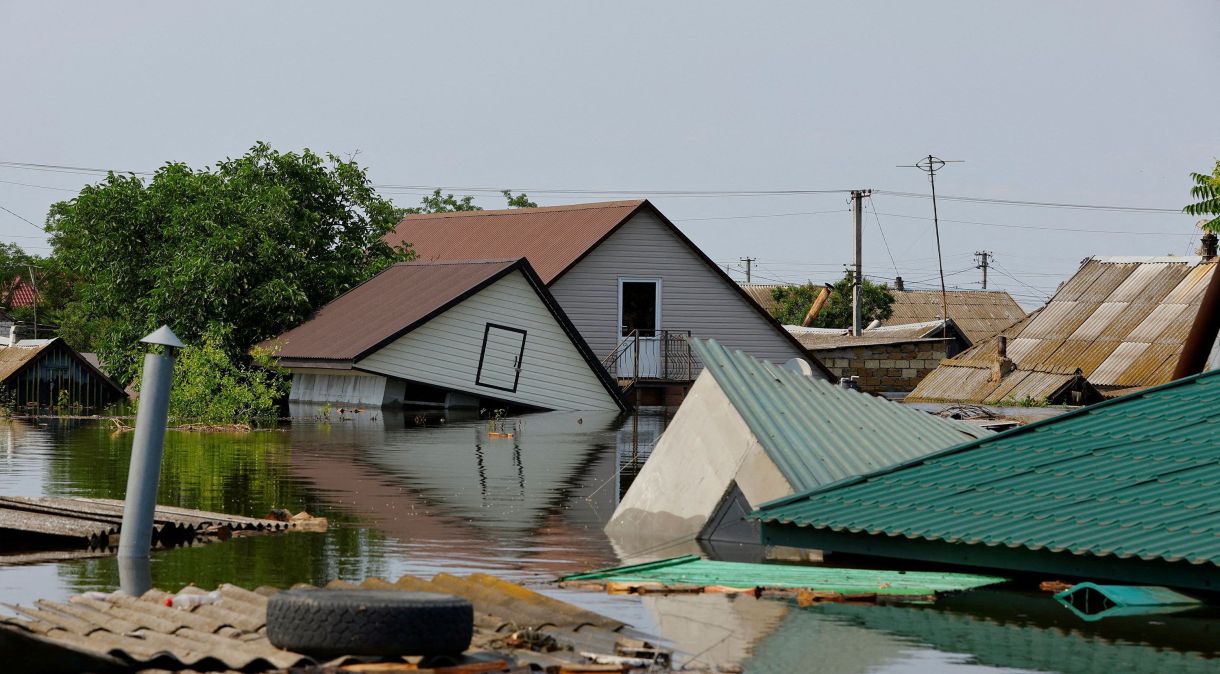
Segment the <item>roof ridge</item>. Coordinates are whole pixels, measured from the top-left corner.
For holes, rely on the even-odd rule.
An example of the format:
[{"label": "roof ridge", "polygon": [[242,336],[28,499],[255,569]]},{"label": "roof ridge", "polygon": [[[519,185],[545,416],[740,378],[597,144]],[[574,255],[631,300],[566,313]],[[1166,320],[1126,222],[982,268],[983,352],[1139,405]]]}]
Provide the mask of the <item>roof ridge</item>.
[{"label": "roof ridge", "polygon": [[489,217],[506,216],[542,212],[559,212],[621,208],[635,208],[645,203],[648,199],[643,199],[600,202],[519,208],[455,211],[436,213],[413,213],[404,215],[400,222],[410,219],[436,219],[466,217]]},{"label": "roof ridge", "polygon": [[394,263],[391,267],[409,267],[432,266],[461,265],[490,264],[495,264],[500,265],[518,262],[526,258],[522,257],[505,257],[507,258],[484,259],[450,260],[438,260],[434,259],[428,260],[421,259],[417,260],[411,260]]}]

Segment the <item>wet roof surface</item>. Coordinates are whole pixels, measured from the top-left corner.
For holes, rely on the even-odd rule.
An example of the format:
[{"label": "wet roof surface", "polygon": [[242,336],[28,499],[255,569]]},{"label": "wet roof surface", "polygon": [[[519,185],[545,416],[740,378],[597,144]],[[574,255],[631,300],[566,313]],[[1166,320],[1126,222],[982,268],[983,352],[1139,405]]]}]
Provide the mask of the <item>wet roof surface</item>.
[{"label": "wet roof surface", "polygon": [[1215,411],[1220,399],[1220,371],[1213,371],[1065,414],[867,476],[762,506],[756,516],[764,521],[841,532],[903,537],[954,545],[1004,546],[1104,557],[1220,565],[1220,515],[1215,506],[1220,482],[1220,457],[1215,446],[1220,427]]}]

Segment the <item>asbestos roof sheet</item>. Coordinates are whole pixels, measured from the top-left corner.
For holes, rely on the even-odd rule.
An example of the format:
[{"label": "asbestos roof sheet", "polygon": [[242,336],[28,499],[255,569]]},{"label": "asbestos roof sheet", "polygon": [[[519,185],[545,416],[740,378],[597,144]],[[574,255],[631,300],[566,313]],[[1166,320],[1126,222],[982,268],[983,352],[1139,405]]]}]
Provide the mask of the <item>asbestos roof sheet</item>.
[{"label": "asbestos roof sheet", "polygon": [[[1025,317],[1026,313],[1006,291],[947,291],[946,296],[949,316],[973,343],[994,335]],[[942,300],[940,291],[926,290],[895,291],[891,317],[885,320],[886,325],[927,322],[940,319],[942,314]]]},{"label": "asbestos roof sheet", "polygon": [[413,262],[396,264],[324,306],[304,323],[259,346],[275,350],[277,358],[284,359],[354,360],[387,341],[401,335],[516,267],[520,261],[503,259],[459,262]]},{"label": "asbestos roof sheet", "polygon": [[[1079,370],[1094,387],[1124,387],[1156,386],[1169,380],[1201,304],[1204,291],[1217,263],[1188,255],[1184,257],[1114,258],[1090,258],[1058,291],[1042,309],[1002,332],[1008,339],[1007,353],[1016,369],[1006,377],[1025,377],[1027,372],[1064,376]],[[954,385],[959,379],[978,376],[972,373],[950,376],[948,371],[960,368],[988,368],[995,361],[996,341],[991,338],[946,361],[923,379],[907,399],[993,403],[1009,396],[1005,393],[1029,386],[1005,385],[967,388]]]},{"label": "asbestos roof sheet", "polygon": [[909,407],[860,392],[843,389],[818,378],[808,377],[758,360],[739,351],[731,353],[714,340],[690,340],[705,367],[792,487],[799,491],[921,456],[968,439],[989,436],[990,432],[959,421],[943,419]]},{"label": "asbestos roof sheet", "polygon": [[755,516],[767,522],[878,536],[899,536],[953,546],[1003,546],[1056,553],[1220,566],[1220,511],[1216,495],[1220,486],[1220,457],[1215,446],[1220,427],[1215,411],[1220,401],[1220,372],[1213,371],[1114,399],[857,478],[764,505]]},{"label": "asbestos roof sheet", "polygon": [[768,284],[740,283],[739,285],[752,300],[770,314],[777,304],[772,294],[775,289],[789,287],[791,287],[785,284]]},{"label": "asbestos roof sheet", "polygon": [[408,215],[384,239],[392,245],[409,243],[421,261],[517,258],[527,257],[538,274],[548,285],[616,229],[646,203],[644,199],[547,207]]},{"label": "asbestos roof sheet", "polygon": [[938,320],[918,323],[882,326],[862,330],[859,337],[851,335],[851,331],[847,329],[810,328],[798,326],[783,326],[805,347],[811,350],[824,350],[848,347],[897,344],[958,338],[965,348],[971,344],[951,319],[945,328],[945,322]]},{"label": "asbestos roof sheet", "polygon": [[39,354],[46,350],[50,346],[51,340],[45,343],[32,346],[18,346],[0,347],[0,381],[6,380],[24,366],[37,358]]}]

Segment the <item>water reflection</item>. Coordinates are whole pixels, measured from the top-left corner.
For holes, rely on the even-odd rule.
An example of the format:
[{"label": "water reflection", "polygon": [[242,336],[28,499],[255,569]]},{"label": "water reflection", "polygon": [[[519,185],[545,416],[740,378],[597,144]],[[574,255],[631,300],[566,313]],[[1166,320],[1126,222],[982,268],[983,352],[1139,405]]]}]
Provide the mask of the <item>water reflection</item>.
[{"label": "water reflection", "polygon": [[[664,413],[627,417],[599,414],[546,413],[495,420],[433,412],[379,413],[297,408],[305,419],[283,430],[241,434],[171,432],[167,438],[158,501],[165,504],[258,517],[277,507],[329,517],[328,532],[235,538],[229,542],[155,552],[151,573],[155,585],[172,589],[192,582],[207,588],[228,581],[248,587],[408,574],[486,571],[523,581],[548,580],[555,575],[630,561],[601,532],[619,496],[665,427]],[[1192,615],[1082,623],[1047,596],[983,591],[947,597],[932,608],[828,605],[803,610],[784,602],[720,595],[624,596],[556,591],[565,599],[620,616],[644,630],[656,631],[693,659],[706,663],[743,663],[748,672],[833,671],[837,672],[990,671],[1214,671],[1215,617]],[[0,494],[123,498],[131,436],[103,423],[49,420],[43,426],[18,421],[0,425]],[[109,556],[0,569],[0,602],[29,604],[38,598],[62,599],[78,591],[115,589],[119,582],[117,560]],[[758,560],[764,552],[702,548],[689,544],[681,551]],[[676,551],[653,549],[653,557]]]}]

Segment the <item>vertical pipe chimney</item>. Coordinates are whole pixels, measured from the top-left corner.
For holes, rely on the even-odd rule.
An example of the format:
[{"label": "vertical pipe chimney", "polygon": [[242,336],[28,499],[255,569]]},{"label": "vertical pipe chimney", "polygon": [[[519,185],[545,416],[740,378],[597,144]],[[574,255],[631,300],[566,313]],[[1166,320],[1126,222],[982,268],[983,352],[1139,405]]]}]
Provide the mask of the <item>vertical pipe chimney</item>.
[{"label": "vertical pipe chimney", "polygon": [[1200,253],[1204,260],[1211,260],[1217,256],[1217,245],[1218,241],[1216,233],[1208,232],[1201,238],[1201,244]]},{"label": "vertical pipe chimney", "polygon": [[1006,347],[1007,337],[1004,335],[997,335],[996,346],[997,344],[997,358],[1007,358]]},{"label": "vertical pipe chimney", "polygon": [[899,291],[903,291],[905,290],[904,286],[904,282],[901,276],[897,276],[895,279],[895,290]]}]

